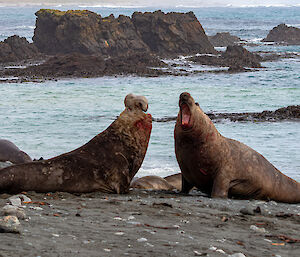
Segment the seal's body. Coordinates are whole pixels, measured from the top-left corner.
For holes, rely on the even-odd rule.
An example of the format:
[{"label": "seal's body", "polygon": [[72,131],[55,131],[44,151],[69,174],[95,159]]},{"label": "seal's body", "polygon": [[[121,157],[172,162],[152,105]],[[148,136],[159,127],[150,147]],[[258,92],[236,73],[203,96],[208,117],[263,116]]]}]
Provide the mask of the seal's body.
[{"label": "seal's body", "polygon": [[8,140],[2,139],[0,139],[0,162],[4,162],[8,161],[14,164],[17,164],[31,162],[32,160],[30,156],[24,152],[19,149],[15,144]]},{"label": "seal's body", "polygon": [[174,187],[170,184],[163,178],[158,176],[152,175],[149,176],[145,176],[140,178],[138,178],[131,183],[130,187],[133,188],[139,189],[154,190],[172,190],[176,188]]},{"label": "seal's body", "polygon": [[145,156],[149,140],[152,127],[152,120],[151,115],[143,113],[148,109],[148,103],[146,97],[136,96],[131,94],[125,97],[125,109],[115,121],[104,131],[96,136],[86,144],[72,151],[50,159],[7,167],[0,171],[0,192],[18,192],[30,190],[40,192],[58,191],[73,192],[87,192],[98,191],[110,193],[127,193],[131,180],[139,169]]},{"label": "seal's body", "polygon": [[177,119],[174,132],[175,140],[175,149],[176,157],[182,172],[182,192],[187,193],[194,186],[214,197],[235,197],[245,199],[261,199],[265,200],[269,199],[282,202],[293,203],[300,203],[300,183],[299,183],[283,174],[260,154],[251,148],[240,142],[222,136],[217,130],[212,122],[190,95],[190,93],[181,93],[179,102],[180,110]]},{"label": "seal's body", "polygon": [[178,174],[175,174],[164,177],[165,180],[175,188],[180,191],[182,190],[182,174],[180,173],[176,173]]}]

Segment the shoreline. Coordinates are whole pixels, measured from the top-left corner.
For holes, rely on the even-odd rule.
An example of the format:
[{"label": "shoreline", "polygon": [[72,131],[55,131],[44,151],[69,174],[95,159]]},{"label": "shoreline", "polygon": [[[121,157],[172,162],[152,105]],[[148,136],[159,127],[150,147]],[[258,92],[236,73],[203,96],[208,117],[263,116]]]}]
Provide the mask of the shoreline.
[{"label": "shoreline", "polygon": [[[129,194],[123,195],[95,193],[84,194],[54,193],[41,194],[33,192],[25,193],[33,202],[22,204],[27,216],[26,220],[21,220],[21,234],[13,234],[9,233],[1,234],[1,256],[24,256],[28,255],[55,256],[119,256],[227,256],[240,253],[233,256],[298,256],[300,247],[299,241],[300,237],[300,205],[253,200],[211,199],[194,190],[190,195],[184,196],[174,192],[131,190]],[[2,194],[0,198],[0,207],[4,205],[10,195]]]}]

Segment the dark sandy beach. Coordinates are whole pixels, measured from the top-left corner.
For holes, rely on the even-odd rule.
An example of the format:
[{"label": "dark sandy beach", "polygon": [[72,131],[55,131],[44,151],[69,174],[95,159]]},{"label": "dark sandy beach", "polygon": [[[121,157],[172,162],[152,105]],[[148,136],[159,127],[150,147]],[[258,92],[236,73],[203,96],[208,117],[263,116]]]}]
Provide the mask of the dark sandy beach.
[{"label": "dark sandy beach", "polygon": [[[76,195],[65,193],[59,193],[39,194],[32,192],[26,194],[33,202],[22,204],[26,214],[26,220],[20,220],[19,233],[1,233],[0,256],[127,256],[272,256],[300,256],[300,205],[259,201],[210,199],[195,191],[189,196],[180,195],[175,193],[132,190],[128,195],[110,195],[99,193]],[[5,205],[10,195],[2,194],[0,201],[1,208]]]}]

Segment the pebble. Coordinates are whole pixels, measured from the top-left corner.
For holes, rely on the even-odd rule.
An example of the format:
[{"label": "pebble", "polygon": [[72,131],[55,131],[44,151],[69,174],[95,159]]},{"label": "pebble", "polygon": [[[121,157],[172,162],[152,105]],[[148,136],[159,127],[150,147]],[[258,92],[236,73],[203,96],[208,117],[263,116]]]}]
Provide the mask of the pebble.
[{"label": "pebble", "polygon": [[125,234],[124,232],[116,232],[115,235],[117,235],[121,236]]},{"label": "pebble", "polygon": [[136,240],[139,242],[145,242],[149,241],[145,238],[140,238]]},{"label": "pebble", "polygon": [[195,250],[193,251],[195,256],[200,256],[204,255],[200,252]]},{"label": "pebble", "polygon": [[234,253],[236,254],[228,255],[228,257],[247,257],[242,253]]},{"label": "pebble", "polygon": [[5,206],[4,206],[0,212],[0,215],[3,216],[15,216],[20,219],[24,220],[26,217],[26,215],[23,209],[16,206],[11,205],[7,205]]},{"label": "pebble", "polygon": [[7,216],[2,219],[0,219],[0,233],[20,233],[19,227],[20,225],[20,223],[17,217],[15,216]]},{"label": "pebble", "polygon": [[12,196],[8,198],[8,200],[12,205],[20,207],[22,204],[22,202],[31,202],[32,200],[30,198],[23,194],[19,194]]},{"label": "pebble", "polygon": [[247,207],[249,208],[245,207],[241,209],[240,212],[241,214],[248,215],[254,215],[254,211],[249,207]]},{"label": "pebble", "polygon": [[254,225],[252,225],[251,224],[250,229],[256,232],[262,233],[266,233],[267,232],[265,228],[260,228]]}]

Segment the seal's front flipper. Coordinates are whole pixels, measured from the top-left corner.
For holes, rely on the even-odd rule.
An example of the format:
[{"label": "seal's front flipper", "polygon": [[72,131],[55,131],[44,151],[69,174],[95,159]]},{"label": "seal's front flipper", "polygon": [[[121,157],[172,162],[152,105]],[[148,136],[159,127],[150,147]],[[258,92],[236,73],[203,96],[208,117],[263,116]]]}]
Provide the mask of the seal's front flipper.
[{"label": "seal's front flipper", "polygon": [[190,184],[184,177],[182,174],[182,188],[180,192],[180,193],[184,194],[188,194],[191,189],[192,189],[194,185]]},{"label": "seal's front flipper", "polygon": [[221,175],[218,175],[214,180],[211,195],[212,198],[228,198],[228,194],[230,182],[230,180]]}]

